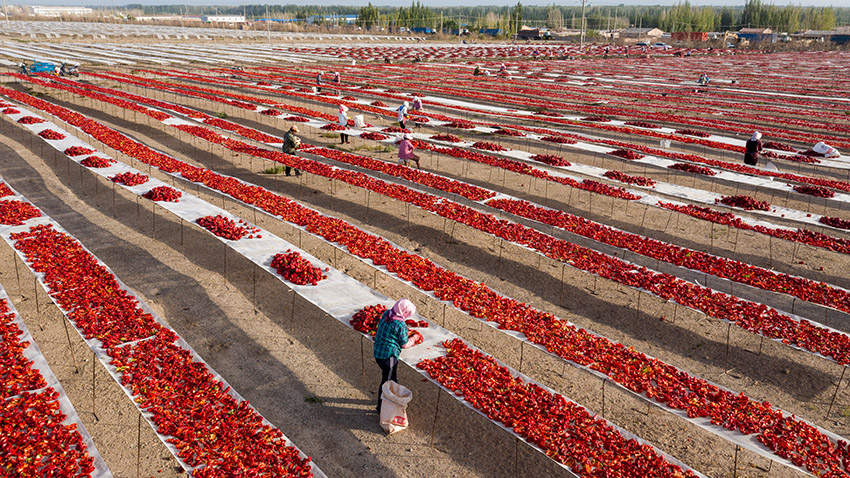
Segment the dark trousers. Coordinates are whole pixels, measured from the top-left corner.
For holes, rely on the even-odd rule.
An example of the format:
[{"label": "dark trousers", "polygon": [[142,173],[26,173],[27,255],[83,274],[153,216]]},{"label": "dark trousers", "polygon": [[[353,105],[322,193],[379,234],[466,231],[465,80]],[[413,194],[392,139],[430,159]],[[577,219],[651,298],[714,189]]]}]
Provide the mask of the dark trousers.
[{"label": "dark trousers", "polygon": [[291,171],[294,170],[296,176],[300,176],[301,173],[300,172],[298,169],[290,167],[291,166],[286,166],[284,167],[285,171],[285,175],[288,176],[290,176]]},{"label": "dark trousers", "polygon": [[341,144],[344,143],[350,143],[349,136],[348,134],[340,133],[341,140]]},{"label": "dark trousers", "polygon": [[404,121],[399,121],[399,124],[402,129],[406,129],[406,122]]},{"label": "dark trousers", "polygon": [[391,357],[386,359],[375,359],[382,372],[382,378],[378,392],[378,411],[381,407],[381,397],[383,384],[389,380],[398,382],[397,375],[398,357]]}]

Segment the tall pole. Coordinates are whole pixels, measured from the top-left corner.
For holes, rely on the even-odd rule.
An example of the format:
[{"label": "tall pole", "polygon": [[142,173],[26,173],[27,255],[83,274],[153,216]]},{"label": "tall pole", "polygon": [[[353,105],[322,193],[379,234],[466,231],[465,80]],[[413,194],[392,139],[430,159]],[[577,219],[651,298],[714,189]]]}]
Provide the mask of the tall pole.
[{"label": "tall pole", "polygon": [[642,15],[639,20],[639,30],[638,28],[639,41],[642,41]]},{"label": "tall pole", "polygon": [[580,43],[580,51],[583,50],[585,39],[585,12],[586,0],[582,0],[581,26]]},{"label": "tall pole", "polygon": [[271,48],[272,44],[270,32],[270,22],[271,20],[269,16],[268,5],[266,5],[266,17],[267,33],[269,45]]}]

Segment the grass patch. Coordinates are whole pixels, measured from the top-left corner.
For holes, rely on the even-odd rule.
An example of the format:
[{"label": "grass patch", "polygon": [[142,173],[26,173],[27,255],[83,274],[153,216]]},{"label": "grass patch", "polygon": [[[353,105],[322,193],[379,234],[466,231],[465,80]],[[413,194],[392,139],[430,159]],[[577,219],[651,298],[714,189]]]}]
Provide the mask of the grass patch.
[{"label": "grass patch", "polygon": [[217,113],[214,115],[218,118],[222,119],[226,119],[228,116],[224,111]]},{"label": "grass patch", "polygon": [[261,173],[266,174],[273,175],[280,174],[284,171],[284,167],[279,165],[276,165],[276,166],[266,169]]},{"label": "grass patch", "polygon": [[304,401],[308,403],[313,403],[320,404],[325,402],[325,400],[317,396],[308,396],[306,397],[305,397]]},{"label": "grass patch", "polygon": [[340,135],[337,133],[320,133],[319,136],[325,138],[336,138],[336,139],[340,138]]}]

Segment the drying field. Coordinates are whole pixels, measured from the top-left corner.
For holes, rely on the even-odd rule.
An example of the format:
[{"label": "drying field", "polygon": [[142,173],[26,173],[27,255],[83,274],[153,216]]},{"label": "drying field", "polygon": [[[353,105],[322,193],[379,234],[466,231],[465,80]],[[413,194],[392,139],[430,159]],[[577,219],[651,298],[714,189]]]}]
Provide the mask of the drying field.
[{"label": "drying field", "polygon": [[[354,476],[407,477],[588,476],[837,477],[850,475],[850,376],[850,160],[816,153],[818,141],[850,154],[850,55],[841,53],[773,54],[690,51],[638,56],[596,48],[577,60],[575,47],[515,48],[509,45],[338,45],[232,48],[218,43],[151,46],[149,55],[91,45],[75,50],[93,62],[78,78],[8,73],[0,76],[0,255],[1,383],[2,465],[22,476]],[[408,431],[385,437],[374,409],[380,372],[371,355],[375,314],[403,296],[416,303],[422,343],[402,353],[399,381],[413,391]],[[423,169],[397,165],[397,142],[404,133],[412,134]],[[762,132],[763,151],[757,167],[743,165],[744,144],[754,131]],[[303,142],[297,156],[281,152],[283,133],[298,124]],[[397,109],[417,96],[423,104],[400,127]],[[339,124],[340,105],[347,105],[349,121]],[[301,175],[285,176],[283,166],[296,167]],[[708,85],[696,84],[700,72],[712,78]]]}]

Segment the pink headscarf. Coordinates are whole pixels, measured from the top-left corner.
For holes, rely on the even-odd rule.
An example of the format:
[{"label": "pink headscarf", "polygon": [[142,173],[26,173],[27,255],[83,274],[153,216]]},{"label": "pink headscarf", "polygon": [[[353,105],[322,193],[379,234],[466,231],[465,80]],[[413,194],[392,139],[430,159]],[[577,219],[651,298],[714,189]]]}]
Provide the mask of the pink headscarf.
[{"label": "pink headscarf", "polygon": [[412,302],[407,299],[399,299],[394,305],[388,315],[388,320],[404,320],[412,316],[416,311],[416,306]]}]

